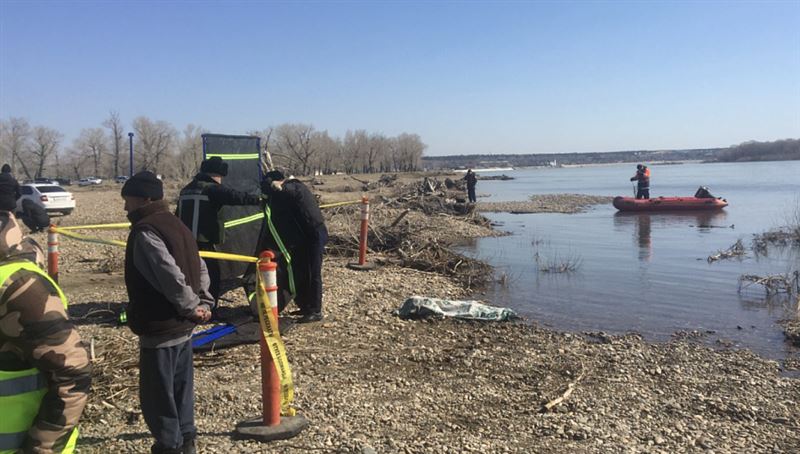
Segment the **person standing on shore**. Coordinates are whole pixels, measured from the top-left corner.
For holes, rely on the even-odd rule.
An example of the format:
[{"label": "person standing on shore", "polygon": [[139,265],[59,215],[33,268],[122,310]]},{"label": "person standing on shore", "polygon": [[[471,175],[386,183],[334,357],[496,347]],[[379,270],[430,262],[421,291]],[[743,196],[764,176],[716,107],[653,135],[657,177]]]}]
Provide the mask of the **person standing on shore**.
[{"label": "person standing on shore", "polygon": [[636,199],[650,199],[649,191],[650,175],[650,171],[648,167],[638,163],[636,174],[630,178],[630,181],[638,181],[637,188]]},{"label": "person standing on shore", "polygon": [[[216,251],[218,245],[225,241],[225,233],[224,220],[220,218],[220,212],[223,206],[260,205],[260,198],[259,194],[249,194],[235,190],[222,184],[222,180],[228,174],[228,164],[219,157],[213,157],[202,161],[199,172],[190,183],[181,190],[176,214],[190,230],[196,240],[199,250],[208,251]],[[214,300],[215,308],[220,295],[220,269],[218,261],[214,259],[205,259],[211,283],[210,290]]]},{"label": "person standing on shore", "polygon": [[[300,310],[301,317],[297,323],[317,322],[322,320],[322,266],[324,247],[328,239],[328,232],[320,209],[316,199],[308,187],[292,176],[287,177],[280,171],[274,170],[267,173],[262,183],[262,192],[268,197],[265,209],[267,228],[262,246],[258,250],[267,248],[280,251],[289,270],[287,274],[289,289],[295,288],[295,302]],[[278,283],[281,288],[287,287]]]},{"label": "person standing on shore", "polygon": [[127,180],[120,192],[125,202],[124,208],[132,225],[127,241],[125,259],[125,281],[129,299],[127,310],[128,324],[140,340],[139,371],[139,387],[140,405],[145,422],[156,441],[150,452],[154,454],[196,454],[196,430],[194,419],[193,363],[191,337],[195,325],[207,322],[211,316],[210,308],[214,301],[208,291],[209,280],[205,263],[200,258],[196,243],[191,232],[169,209],[169,205],[163,199],[163,185],[153,172],[142,171]]},{"label": "person standing on shore", "polygon": [[472,171],[473,170],[469,168],[464,178],[465,182],[466,180],[468,195],[468,199],[470,203],[476,203],[476,190],[477,178],[476,174]]}]

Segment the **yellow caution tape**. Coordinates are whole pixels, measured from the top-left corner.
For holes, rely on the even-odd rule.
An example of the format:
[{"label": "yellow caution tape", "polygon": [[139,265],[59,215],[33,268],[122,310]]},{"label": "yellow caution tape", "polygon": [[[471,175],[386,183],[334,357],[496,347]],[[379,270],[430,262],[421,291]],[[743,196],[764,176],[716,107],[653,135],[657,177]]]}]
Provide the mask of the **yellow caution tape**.
[{"label": "yellow caution tape", "polygon": [[[59,227],[54,229],[55,232],[60,233],[68,237],[81,241],[99,244],[112,245],[122,247],[126,247],[126,242],[119,240],[110,240],[92,237],[65,230]],[[199,253],[200,257],[250,263],[256,263],[258,258],[249,256],[211,251],[200,251]]]},{"label": "yellow caution tape", "polygon": [[259,258],[255,257],[227,253],[211,251],[204,251],[200,250],[199,253],[200,257],[207,258],[235,261],[251,263],[256,263]]},{"label": "yellow caution tape", "polygon": [[121,229],[130,227],[130,223],[114,223],[112,224],[84,225],[80,226],[58,226],[57,229],[60,230],[69,230],[92,229]]},{"label": "yellow caution tape", "polygon": [[327,208],[346,205],[359,204],[363,202],[361,200],[357,200],[355,201],[340,202],[321,205],[320,204],[320,208]]},{"label": "yellow caution tape", "polygon": [[259,319],[265,342],[270,352],[280,381],[281,409],[282,416],[295,416],[296,410],[290,406],[293,400],[294,392],[291,370],[286,354],[285,347],[283,343],[279,332],[278,321],[270,306],[268,297],[263,279],[260,272],[256,272],[258,277],[257,286],[257,299],[259,310]]},{"label": "yellow caution tape", "polygon": [[89,237],[84,235],[64,230],[60,228],[55,228],[54,231],[62,234],[69,237],[82,241],[93,243],[126,247],[126,242],[118,240],[109,240],[98,238]]}]

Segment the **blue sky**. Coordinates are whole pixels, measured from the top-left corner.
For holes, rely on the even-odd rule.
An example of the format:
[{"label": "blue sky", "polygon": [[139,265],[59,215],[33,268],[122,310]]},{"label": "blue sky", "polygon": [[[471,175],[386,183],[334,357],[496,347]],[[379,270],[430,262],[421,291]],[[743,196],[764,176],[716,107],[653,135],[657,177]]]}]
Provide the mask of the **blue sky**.
[{"label": "blue sky", "polygon": [[83,128],[99,126],[111,110],[118,111],[127,126],[137,115],[170,122],[179,130],[191,122],[214,132],[237,134],[287,122],[309,123],[338,137],[353,128],[394,135],[404,132],[419,134],[428,146],[427,155],[490,153],[532,153],[716,147],[747,141],[800,138],[800,0],[777,2],[223,2],[208,1],[134,2],[18,2],[0,0],[0,118],[25,117],[33,124],[57,128],[69,144]]}]

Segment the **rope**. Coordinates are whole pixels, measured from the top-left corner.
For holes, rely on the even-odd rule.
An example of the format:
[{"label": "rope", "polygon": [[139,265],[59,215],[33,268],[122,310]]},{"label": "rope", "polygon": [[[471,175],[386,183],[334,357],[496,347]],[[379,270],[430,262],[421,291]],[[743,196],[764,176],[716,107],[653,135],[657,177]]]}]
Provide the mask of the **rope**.
[{"label": "rope", "polygon": [[[86,242],[98,244],[110,245],[122,247],[126,247],[126,242],[118,240],[109,240],[91,237],[66,230],[63,228],[57,227],[52,230],[67,237]],[[250,263],[256,263],[259,258],[248,256],[211,251],[200,251],[199,257]]]}]

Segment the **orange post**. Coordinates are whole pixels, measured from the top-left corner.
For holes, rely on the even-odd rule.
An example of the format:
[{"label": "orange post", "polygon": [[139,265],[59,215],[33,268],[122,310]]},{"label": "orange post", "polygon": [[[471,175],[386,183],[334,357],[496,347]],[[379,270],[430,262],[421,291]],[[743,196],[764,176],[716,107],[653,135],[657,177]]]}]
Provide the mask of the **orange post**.
[{"label": "orange post", "polygon": [[361,217],[361,223],[359,247],[359,258],[358,265],[364,265],[366,261],[367,237],[368,233],[369,211],[369,202],[367,196],[362,196]]},{"label": "orange post", "polygon": [[[262,421],[264,426],[278,426],[281,422],[280,380],[275,365],[262,331],[260,338],[261,358],[262,392]],[[259,255],[258,269],[261,276],[261,281],[265,288],[269,301],[270,309],[277,320],[278,315],[277,294],[278,289],[276,275],[277,264],[273,260],[275,256],[271,251],[264,251]]]},{"label": "orange post", "polygon": [[48,230],[48,248],[47,267],[49,276],[56,282],[58,282],[58,267],[59,253],[58,249],[59,243],[59,236],[55,229],[55,225],[51,225]]}]

